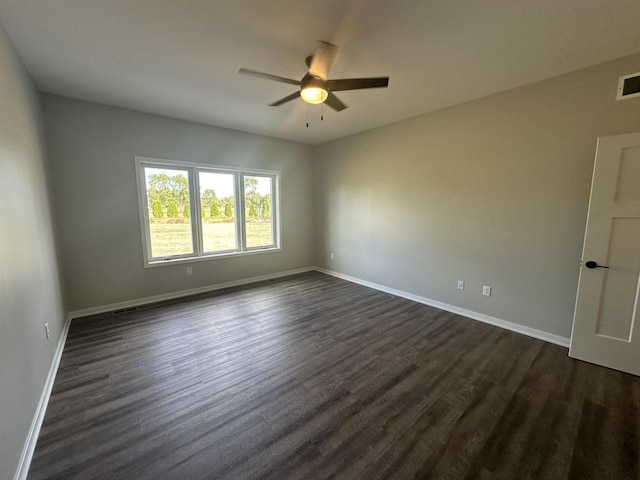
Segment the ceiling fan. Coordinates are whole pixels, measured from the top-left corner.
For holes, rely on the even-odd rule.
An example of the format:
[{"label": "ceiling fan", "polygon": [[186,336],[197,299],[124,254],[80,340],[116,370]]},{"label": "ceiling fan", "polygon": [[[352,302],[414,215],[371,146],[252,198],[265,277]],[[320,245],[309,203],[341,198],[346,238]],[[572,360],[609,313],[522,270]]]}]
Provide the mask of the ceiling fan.
[{"label": "ceiling fan", "polygon": [[320,41],[320,46],[313,55],[307,57],[305,61],[309,71],[300,81],[245,68],[240,68],[239,73],[289,84],[299,86],[300,90],[268,105],[271,106],[278,106],[301,97],[307,103],[316,104],[325,103],[336,111],[344,110],[347,106],[335,96],[333,92],[340,91],[388,87],[389,77],[352,78],[346,79],[328,79],[328,74],[337,53],[338,47],[328,42]]}]

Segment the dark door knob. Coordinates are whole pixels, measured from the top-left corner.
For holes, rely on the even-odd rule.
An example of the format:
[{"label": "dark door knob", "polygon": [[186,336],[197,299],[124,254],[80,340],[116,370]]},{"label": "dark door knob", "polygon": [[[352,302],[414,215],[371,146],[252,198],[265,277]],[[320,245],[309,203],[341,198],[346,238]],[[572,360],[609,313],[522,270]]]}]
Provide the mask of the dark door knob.
[{"label": "dark door knob", "polygon": [[610,268],[607,266],[598,265],[597,262],[593,261],[587,261],[585,264],[586,267],[590,269],[601,268]]}]

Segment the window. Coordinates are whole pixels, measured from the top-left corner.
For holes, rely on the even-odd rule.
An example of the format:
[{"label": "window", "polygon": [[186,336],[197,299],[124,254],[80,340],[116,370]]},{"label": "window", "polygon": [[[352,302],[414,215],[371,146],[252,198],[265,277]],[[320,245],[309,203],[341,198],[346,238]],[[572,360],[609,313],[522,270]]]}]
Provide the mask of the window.
[{"label": "window", "polygon": [[278,196],[278,172],[243,170],[136,157],[136,168],[138,179],[140,217],[142,226],[145,267],[174,262],[259,252],[279,249]]}]

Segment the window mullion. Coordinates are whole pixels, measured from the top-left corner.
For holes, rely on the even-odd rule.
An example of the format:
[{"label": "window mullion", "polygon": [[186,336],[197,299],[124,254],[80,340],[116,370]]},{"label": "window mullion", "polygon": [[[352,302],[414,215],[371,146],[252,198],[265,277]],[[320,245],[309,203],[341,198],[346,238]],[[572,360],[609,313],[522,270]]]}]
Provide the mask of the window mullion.
[{"label": "window mullion", "polygon": [[190,195],[190,204],[192,223],[192,231],[193,241],[195,248],[194,253],[198,256],[203,255],[203,239],[200,200],[200,191],[198,170],[194,168],[190,169],[190,174],[192,177],[192,182],[190,182],[190,187],[189,191]]},{"label": "window mullion", "polygon": [[246,251],[246,238],[244,218],[244,197],[243,174],[240,172],[236,172],[236,188],[237,192],[236,197],[236,213],[235,217],[237,236],[239,243],[239,251]]}]

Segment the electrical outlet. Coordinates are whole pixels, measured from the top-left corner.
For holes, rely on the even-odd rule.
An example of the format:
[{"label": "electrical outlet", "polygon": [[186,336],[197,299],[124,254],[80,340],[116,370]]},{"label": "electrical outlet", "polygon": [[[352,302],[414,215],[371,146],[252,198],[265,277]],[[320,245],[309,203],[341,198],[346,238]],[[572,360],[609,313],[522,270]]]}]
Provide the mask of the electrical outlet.
[{"label": "electrical outlet", "polygon": [[192,275],[192,267],[188,266],[190,267],[186,267],[186,274],[188,275]]},{"label": "electrical outlet", "polygon": [[486,286],[483,286],[483,290],[482,292],[483,296],[491,296],[491,288],[492,287],[484,285]]},{"label": "electrical outlet", "polygon": [[46,337],[48,340],[50,337],[50,333],[49,324],[48,322],[44,325]]},{"label": "electrical outlet", "polygon": [[332,251],[330,255],[331,260],[334,260],[334,254]]},{"label": "electrical outlet", "polygon": [[462,290],[464,290],[464,281],[462,280],[458,280],[457,283],[457,289]]}]

